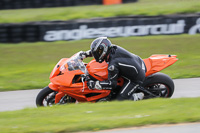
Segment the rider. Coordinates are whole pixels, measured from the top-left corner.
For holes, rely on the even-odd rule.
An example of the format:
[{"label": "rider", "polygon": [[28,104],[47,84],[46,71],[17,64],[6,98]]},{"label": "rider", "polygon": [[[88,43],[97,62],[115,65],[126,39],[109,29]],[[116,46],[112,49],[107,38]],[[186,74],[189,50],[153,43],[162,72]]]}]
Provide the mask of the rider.
[{"label": "rider", "polygon": [[130,99],[135,101],[143,99],[144,95],[143,93],[135,93],[135,92],[139,86],[140,87],[143,82],[145,78],[145,73],[146,69],[145,65],[143,61],[140,57],[136,55],[131,53],[123,48],[119,46],[113,45],[110,40],[106,37],[99,37],[92,42],[89,50],[85,52],[82,51],[80,54],[81,58],[83,59],[87,57],[91,57],[93,56],[97,62],[101,63],[105,60],[108,64],[108,80],[102,81],[97,81],[89,80],[87,84],[90,90],[91,89],[95,89],[95,88],[100,90],[103,89],[115,89],[117,85],[117,80],[119,76],[125,77],[124,78],[124,84],[117,97],[118,100],[121,100]]}]

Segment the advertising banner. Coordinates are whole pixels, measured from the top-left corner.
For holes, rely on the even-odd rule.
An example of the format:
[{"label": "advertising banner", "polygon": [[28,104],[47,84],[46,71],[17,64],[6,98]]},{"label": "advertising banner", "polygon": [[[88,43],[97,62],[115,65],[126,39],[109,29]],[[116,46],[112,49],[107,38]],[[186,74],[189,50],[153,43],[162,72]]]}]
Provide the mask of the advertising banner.
[{"label": "advertising banner", "polygon": [[52,21],[36,22],[16,24],[0,24],[0,42],[7,43],[29,42],[44,41],[58,41],[62,40],[66,41],[71,40],[77,40],[93,38],[104,36],[111,37],[119,37],[138,36],[161,35],[168,35],[187,34],[191,35],[200,34],[200,14],[189,14],[185,15],[180,15],[158,16],[153,16],[149,17],[145,16],[133,16],[121,17],[103,18],[87,19],[83,19],[67,21]]},{"label": "advertising banner", "polygon": [[169,17],[161,17],[137,18],[133,17],[125,18],[112,18],[103,20],[99,19],[95,19],[90,22],[78,22],[67,27],[64,26],[66,25],[59,25],[59,24],[55,27],[45,27],[44,25],[44,31],[42,40],[46,41],[69,40],[78,40],[83,39],[94,38],[103,36],[112,37],[120,37],[137,36],[160,35],[168,35],[185,34],[183,33],[192,35],[200,33],[200,15],[196,15],[198,16],[177,17],[173,16]]}]

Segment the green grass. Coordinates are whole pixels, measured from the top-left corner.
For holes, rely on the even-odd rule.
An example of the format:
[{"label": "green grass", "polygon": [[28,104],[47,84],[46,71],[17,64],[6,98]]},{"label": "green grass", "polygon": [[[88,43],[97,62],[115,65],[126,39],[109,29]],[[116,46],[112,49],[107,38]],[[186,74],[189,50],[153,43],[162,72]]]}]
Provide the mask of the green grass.
[{"label": "green grass", "polygon": [[[31,89],[42,88],[48,85],[49,81],[49,76],[52,70],[59,60],[64,57],[70,57],[75,53],[82,50],[84,51],[89,49],[90,44],[92,41],[92,39],[88,40],[75,41],[47,42],[30,43],[10,44],[0,44],[0,91],[16,90],[23,89]],[[153,54],[173,54],[178,55],[179,60],[174,64],[168,68],[161,71],[167,74],[173,78],[181,78],[200,77],[200,56],[199,52],[200,46],[200,36],[198,35],[193,36],[189,35],[175,35],[173,36],[160,36],[138,37],[132,37],[110,38],[113,43],[121,46],[133,53],[137,54],[143,58],[147,58]],[[92,58],[84,60],[87,62]]]},{"label": "green grass", "polygon": [[193,13],[200,12],[200,1],[198,0],[139,0],[139,2],[135,3],[130,3],[118,5],[102,6],[103,5],[84,6],[66,7],[48,8],[32,9],[10,10],[1,10],[0,13],[0,23],[16,23],[34,21],[58,20],[67,20],[84,18],[105,17],[121,16],[128,15],[164,15],[178,13]]},{"label": "green grass", "polygon": [[141,126],[146,125],[157,124],[193,122],[200,122],[199,104],[200,106],[200,98],[182,98],[180,99],[154,99],[135,102],[131,101],[116,102],[96,103],[94,104],[90,103],[74,104],[68,105],[56,106],[45,108],[38,108],[27,109],[16,111],[4,112],[0,112],[0,125],[1,133],[23,133],[27,132],[42,133],[46,132],[51,133],[64,133],[76,131],[94,131],[98,130],[115,128],[126,127]]}]

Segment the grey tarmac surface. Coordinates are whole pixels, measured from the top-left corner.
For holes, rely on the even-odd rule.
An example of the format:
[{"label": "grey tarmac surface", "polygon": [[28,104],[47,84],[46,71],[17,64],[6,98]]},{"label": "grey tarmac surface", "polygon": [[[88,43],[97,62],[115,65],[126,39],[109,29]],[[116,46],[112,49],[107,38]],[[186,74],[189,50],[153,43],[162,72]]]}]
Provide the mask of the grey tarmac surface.
[{"label": "grey tarmac surface", "polygon": [[[35,102],[36,97],[39,92],[42,89],[36,89],[34,90],[24,90],[14,91],[4,92],[0,92],[0,112],[5,111],[10,111],[17,110],[29,107],[36,107]],[[200,78],[191,78],[187,79],[176,79],[174,80],[175,86],[175,91],[172,97],[172,98],[189,97],[200,97]]]}]

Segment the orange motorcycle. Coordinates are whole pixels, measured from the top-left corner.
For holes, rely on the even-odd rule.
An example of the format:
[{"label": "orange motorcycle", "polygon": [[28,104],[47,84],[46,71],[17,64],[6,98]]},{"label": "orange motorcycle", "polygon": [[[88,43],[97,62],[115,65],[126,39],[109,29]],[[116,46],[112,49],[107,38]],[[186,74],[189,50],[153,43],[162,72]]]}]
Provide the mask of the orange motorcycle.
[{"label": "orange motorcycle", "polygon": [[[96,62],[94,59],[87,64],[82,61],[79,55],[81,53],[78,53],[69,58],[62,58],[56,65],[50,75],[50,81],[49,85],[41,90],[37,96],[36,101],[36,106],[50,106],[54,104],[62,104],[82,102],[93,102],[108,101],[115,100],[117,95],[119,92],[124,82],[123,77],[119,77],[118,79],[117,88],[110,90],[104,90],[92,89],[94,90],[88,88],[87,83],[88,79],[103,81],[108,79],[108,73],[107,69],[108,65],[106,62],[100,63]],[[174,84],[172,79],[168,75],[158,72],[176,62],[178,60],[176,55],[153,55],[148,58],[144,60],[147,69],[146,76],[145,80],[141,89],[138,89],[137,92],[143,92],[145,96],[144,95],[144,99],[159,97],[163,97],[168,98],[172,96],[174,91]]]}]

